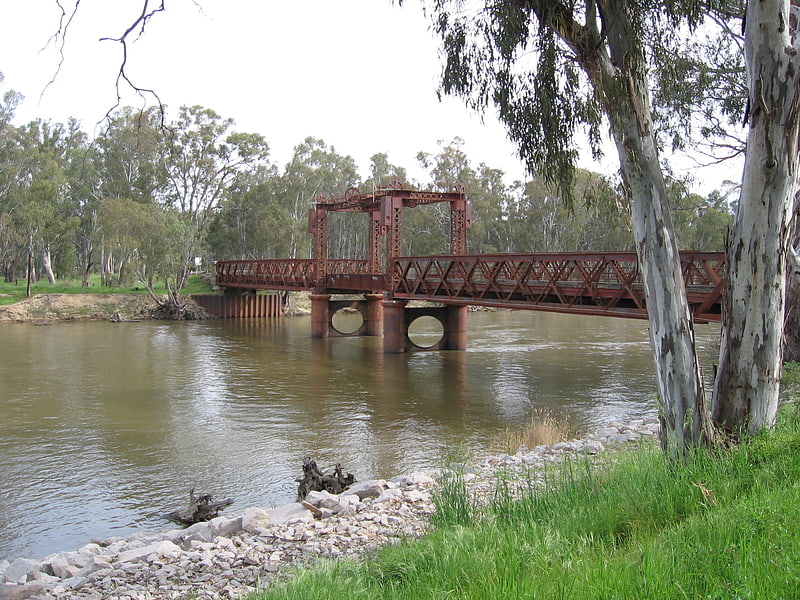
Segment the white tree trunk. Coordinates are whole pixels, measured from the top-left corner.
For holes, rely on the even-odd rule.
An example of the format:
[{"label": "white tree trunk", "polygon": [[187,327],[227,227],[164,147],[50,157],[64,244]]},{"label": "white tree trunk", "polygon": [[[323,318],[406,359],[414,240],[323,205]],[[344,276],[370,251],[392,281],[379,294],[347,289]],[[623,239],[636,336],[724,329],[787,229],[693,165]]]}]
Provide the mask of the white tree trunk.
[{"label": "white tree trunk", "polygon": [[611,121],[611,132],[617,148],[623,180],[631,199],[631,218],[638,259],[642,272],[649,325],[649,332],[658,388],[662,446],[669,456],[681,456],[688,448],[710,443],[713,435],[695,343],[693,324],[681,270],[680,257],[669,211],[666,189],[653,130],[646,76],[643,69],[637,68],[630,57],[636,53],[633,27],[628,21],[625,2],[607,2],[604,8],[610,55],[598,50],[595,62],[585,65]]},{"label": "white tree trunk", "polygon": [[659,396],[662,444],[668,455],[680,455],[689,447],[696,447],[708,441],[712,435],[706,404],[704,387],[696,351],[693,324],[684,286],[678,248],[668,208],[666,190],[653,137],[635,135],[636,123],[630,124],[621,138],[626,141],[622,145],[617,135],[617,146],[621,162],[623,177],[631,195],[631,217],[637,252],[642,273],[648,315],[650,343],[654,359]]},{"label": "white tree trunk", "polygon": [[50,284],[53,285],[55,284],[55,279],[54,274],[52,268],[51,260],[51,256],[49,246],[45,246],[42,251],[42,267],[47,277]]},{"label": "white tree trunk", "polygon": [[777,411],[782,361],[782,333],[785,304],[787,255],[789,248],[793,201],[797,186],[798,152],[798,111],[800,107],[798,44],[792,47],[789,29],[790,0],[761,0],[748,3],[745,26],[745,50],[748,75],[750,126],[740,201],[727,253],[726,281],[720,363],[714,387],[712,416],[716,425],[733,434],[756,433],[773,425]]}]

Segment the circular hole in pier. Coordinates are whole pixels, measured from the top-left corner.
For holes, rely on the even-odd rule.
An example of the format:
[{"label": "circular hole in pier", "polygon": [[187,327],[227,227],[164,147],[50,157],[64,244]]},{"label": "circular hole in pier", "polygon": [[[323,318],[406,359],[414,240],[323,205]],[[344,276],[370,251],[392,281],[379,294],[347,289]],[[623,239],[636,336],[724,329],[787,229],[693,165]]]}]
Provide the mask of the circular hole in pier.
[{"label": "circular hole in pier", "polygon": [[335,312],[331,319],[331,325],[337,332],[343,335],[351,335],[357,332],[363,324],[364,320],[362,315],[358,310],[351,308],[342,308]]},{"label": "circular hole in pier", "polygon": [[433,316],[425,315],[416,318],[409,326],[408,331],[408,337],[413,344],[420,348],[431,348],[437,345],[442,339],[444,335],[444,328],[441,322]]}]

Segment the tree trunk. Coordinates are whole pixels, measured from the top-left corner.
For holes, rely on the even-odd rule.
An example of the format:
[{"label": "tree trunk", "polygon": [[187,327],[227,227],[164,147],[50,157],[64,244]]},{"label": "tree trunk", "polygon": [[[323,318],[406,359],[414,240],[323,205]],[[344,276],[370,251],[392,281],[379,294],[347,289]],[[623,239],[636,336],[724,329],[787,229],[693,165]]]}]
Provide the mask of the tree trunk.
[{"label": "tree trunk", "polygon": [[33,263],[33,239],[32,234],[29,234],[28,247],[28,255],[26,277],[26,297],[31,297],[31,285],[34,278]]},{"label": "tree trunk", "polygon": [[794,195],[797,187],[798,149],[798,112],[800,100],[798,47],[792,48],[789,31],[789,0],[762,0],[748,3],[745,25],[745,54],[748,76],[750,125],[740,201],[727,252],[725,295],[723,305],[723,333],[720,352],[720,363],[714,387],[712,413],[715,424],[732,435],[753,434],[773,426],[777,411],[782,361],[782,332],[785,306],[787,257]]},{"label": "tree trunk", "polygon": [[584,66],[611,121],[611,132],[618,152],[623,180],[631,200],[631,217],[637,253],[642,274],[648,317],[651,348],[654,359],[658,391],[662,446],[669,456],[681,457],[688,448],[710,443],[713,433],[707,409],[703,382],[696,350],[693,326],[681,270],[680,257],[669,211],[666,189],[653,130],[645,71],[630,62],[637,51],[633,42],[633,27],[627,16],[625,2],[608,2],[605,6],[605,20],[611,25],[607,31],[610,55],[599,49]]},{"label": "tree trunk", "polygon": [[790,272],[787,277],[787,284],[784,326],[784,346],[783,361],[787,361],[800,362],[800,271],[796,267],[790,268]]},{"label": "tree trunk", "polygon": [[50,284],[54,285],[56,281],[52,268],[51,260],[51,256],[49,246],[45,245],[42,251],[42,267],[47,277]]},{"label": "tree trunk", "polygon": [[81,286],[84,288],[89,287],[89,276],[90,278],[92,264],[88,262],[83,270]]},{"label": "tree trunk", "polygon": [[629,124],[622,136],[615,135],[624,180],[631,194],[631,218],[639,263],[641,268],[648,314],[650,343],[654,359],[660,403],[661,436],[662,446],[669,455],[682,455],[686,449],[707,443],[712,437],[699,362],[696,352],[694,330],[681,270],[680,258],[669,212],[666,190],[653,137],[633,135],[639,124]]}]

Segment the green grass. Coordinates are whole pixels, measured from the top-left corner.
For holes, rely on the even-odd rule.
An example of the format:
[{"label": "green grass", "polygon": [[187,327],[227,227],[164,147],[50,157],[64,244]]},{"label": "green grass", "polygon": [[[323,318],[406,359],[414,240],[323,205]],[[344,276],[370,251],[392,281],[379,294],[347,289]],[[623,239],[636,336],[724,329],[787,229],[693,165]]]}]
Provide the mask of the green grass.
[{"label": "green grass", "polygon": [[[777,429],[726,451],[699,452],[680,465],[668,463],[658,448],[645,446],[611,456],[598,466],[579,460],[551,473],[546,490],[515,481],[526,491],[520,500],[503,493],[483,512],[454,498],[463,487],[458,478],[443,488],[436,506],[445,505],[447,514],[426,538],[385,548],[364,560],[328,562],[253,596],[259,600],[312,598],[453,599],[567,599],[572,600],[633,599],[768,599],[800,597],[800,532],[796,515],[800,499],[800,421],[795,404],[784,407]],[[455,507],[474,512],[467,520],[449,510]]]},{"label": "green grass", "polygon": [[[99,276],[95,275],[90,278],[90,287],[81,287],[81,280],[59,280],[53,285],[49,284],[46,280],[33,283],[31,287],[31,295],[56,293],[71,294],[84,294],[88,293],[97,294],[148,293],[142,285],[135,285],[127,287],[112,287],[100,285]],[[26,298],[26,282],[22,280],[15,283],[7,283],[0,280],[0,305],[10,305]],[[200,275],[191,275],[188,281],[187,287],[180,292],[185,295],[212,293],[210,285],[204,281]],[[156,293],[161,294],[166,292],[163,282],[155,286]]]}]

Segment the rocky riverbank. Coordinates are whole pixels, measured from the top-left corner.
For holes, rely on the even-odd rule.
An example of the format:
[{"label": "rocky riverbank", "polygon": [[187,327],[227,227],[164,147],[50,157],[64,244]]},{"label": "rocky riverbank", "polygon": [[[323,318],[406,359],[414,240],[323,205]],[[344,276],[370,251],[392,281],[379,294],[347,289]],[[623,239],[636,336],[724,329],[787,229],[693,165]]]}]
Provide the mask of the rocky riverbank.
[{"label": "rocky riverbank", "polygon": [[[336,558],[357,555],[406,538],[424,535],[434,508],[432,496],[441,472],[429,472],[383,480],[359,482],[340,495],[312,491],[304,503],[295,503],[271,509],[252,507],[235,516],[223,516],[183,529],[157,533],[140,533],[125,539],[114,538],[88,544],[74,552],[59,552],[39,560],[21,558],[13,561],[0,561],[0,600],[142,600],[195,598],[199,600],[235,599],[287,574],[287,567],[302,565],[321,558]],[[641,439],[653,439],[659,430],[655,420],[636,421],[623,425],[611,424],[579,440],[528,449],[523,447],[514,455],[490,456],[461,467],[469,494],[478,501],[491,495],[500,472],[505,477],[538,478],[548,465],[567,456],[600,454],[610,448]]]}]

